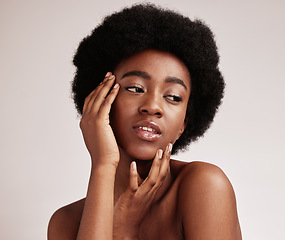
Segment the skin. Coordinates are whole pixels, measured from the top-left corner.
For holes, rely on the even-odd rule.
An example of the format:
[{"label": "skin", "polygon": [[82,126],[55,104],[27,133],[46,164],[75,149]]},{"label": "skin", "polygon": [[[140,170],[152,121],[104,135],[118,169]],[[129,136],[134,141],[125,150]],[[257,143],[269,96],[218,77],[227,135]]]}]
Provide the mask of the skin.
[{"label": "skin", "polygon": [[[196,162],[188,163],[170,160],[171,147],[183,132],[187,121],[185,117],[187,104],[191,92],[190,75],[185,65],[174,55],[156,50],[146,50],[122,61],[115,70],[114,75],[108,74],[102,83],[86,98],[80,125],[86,145],[91,157],[92,164],[88,190],[86,198],[61,208],[53,214],[49,224],[48,233],[48,240],[87,239],[166,239],[198,239],[241,240],[241,235],[237,213],[234,191],[229,181],[221,169],[208,163]],[[149,133],[141,128],[146,126],[156,128],[156,133]]]}]

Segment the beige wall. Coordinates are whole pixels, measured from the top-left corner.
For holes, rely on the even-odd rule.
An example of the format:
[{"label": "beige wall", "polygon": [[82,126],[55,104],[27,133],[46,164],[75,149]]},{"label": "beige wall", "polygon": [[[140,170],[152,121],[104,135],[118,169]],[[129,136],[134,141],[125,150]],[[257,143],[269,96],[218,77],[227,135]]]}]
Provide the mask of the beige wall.
[{"label": "beige wall", "polygon": [[[84,145],[78,125],[78,120],[70,96],[70,84],[74,69],[70,61],[78,43],[107,14],[135,2],[130,0],[120,1],[111,0],[99,1],[86,1],[64,0],[58,1],[0,0],[0,103],[1,113],[0,136],[1,142],[0,161],[0,239],[10,240],[14,239],[29,240],[45,239],[48,220],[54,210],[68,203],[84,197],[88,180],[89,168],[89,157]],[[281,239],[283,235],[285,207],[284,146],[284,129],[285,115],[284,111],[285,93],[284,63],[285,49],[284,14],[285,2],[281,0],[255,0],[242,1],[212,0],[181,1],[162,0],[155,2],[180,11],[188,16],[202,18],[210,25],[215,33],[220,50],[221,62],[220,66],[227,82],[226,97],[213,125],[204,138],[190,147],[189,151],[176,157],[185,161],[200,160],[215,163],[224,170],[230,179],[236,191],[239,213],[244,239]]]}]

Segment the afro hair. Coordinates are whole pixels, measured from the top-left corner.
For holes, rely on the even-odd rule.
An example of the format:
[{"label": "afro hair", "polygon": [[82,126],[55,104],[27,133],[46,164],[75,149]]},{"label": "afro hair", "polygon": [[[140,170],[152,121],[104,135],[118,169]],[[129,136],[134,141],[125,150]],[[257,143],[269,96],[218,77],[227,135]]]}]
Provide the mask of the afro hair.
[{"label": "afro hair", "polygon": [[223,97],[225,84],[221,73],[218,67],[219,59],[217,48],[212,31],[205,23],[200,20],[191,20],[177,12],[162,8],[152,4],[138,4],[114,13],[106,17],[101,24],[94,29],[89,36],[85,37],[81,42],[74,57],[73,62],[76,67],[76,71],[72,86],[73,97],[78,113],[82,114],[84,101],[91,91],[95,89],[102,80],[108,71],[113,71],[118,64],[124,59],[147,49],[155,49],[171,53],[183,61],[189,71],[191,78],[191,92],[186,112],[187,122],[186,128],[181,136],[174,145],[172,153],[174,154],[179,150],[185,150],[188,145],[202,136],[210,126],[217,111]]}]

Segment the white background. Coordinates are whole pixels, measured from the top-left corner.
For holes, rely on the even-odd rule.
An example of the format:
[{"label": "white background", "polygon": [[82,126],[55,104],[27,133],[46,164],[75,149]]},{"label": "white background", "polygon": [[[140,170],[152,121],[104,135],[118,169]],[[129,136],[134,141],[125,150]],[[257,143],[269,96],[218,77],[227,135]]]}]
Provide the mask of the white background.
[{"label": "white background", "polygon": [[[50,217],[57,208],[84,197],[88,181],[90,162],[78,125],[79,120],[70,97],[70,82],[73,77],[74,69],[71,62],[79,41],[91,31],[102,19],[107,14],[137,1],[122,1],[108,0],[81,1],[69,0],[55,1],[24,0],[0,0],[0,99],[1,116],[0,133],[1,138],[0,165],[0,240],[37,240],[46,238],[46,229]],[[176,157],[184,161],[202,160],[216,164],[223,169],[233,184],[237,198],[239,216],[244,239],[252,239],[267,240],[284,238],[285,191],[284,162],[284,124],[285,120],[284,105],[285,81],[284,77],[285,35],[285,0],[251,0],[245,1],[215,0],[177,0],[153,1],[192,17],[197,17],[206,21],[215,33],[221,56],[220,67],[226,80],[227,86],[224,101],[212,127],[204,137],[190,147],[189,151]]]}]

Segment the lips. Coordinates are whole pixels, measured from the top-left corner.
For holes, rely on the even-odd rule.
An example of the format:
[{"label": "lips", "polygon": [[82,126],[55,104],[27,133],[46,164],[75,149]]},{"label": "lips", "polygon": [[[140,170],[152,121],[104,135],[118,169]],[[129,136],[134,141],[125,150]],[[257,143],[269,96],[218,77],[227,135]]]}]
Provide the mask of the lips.
[{"label": "lips", "polygon": [[156,141],[161,136],[161,132],[160,128],[156,123],[148,121],[141,121],[137,123],[133,126],[133,127],[138,137],[146,141]]}]

